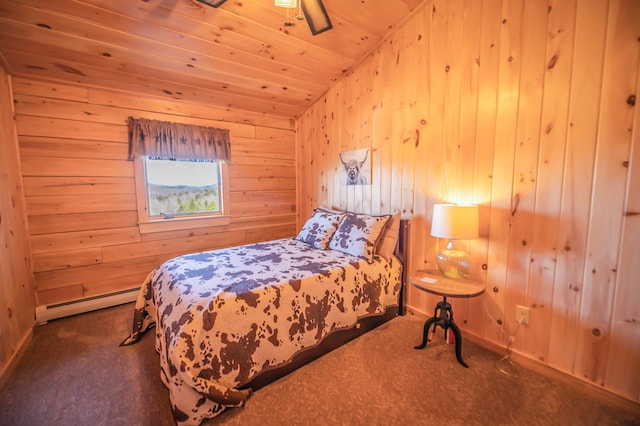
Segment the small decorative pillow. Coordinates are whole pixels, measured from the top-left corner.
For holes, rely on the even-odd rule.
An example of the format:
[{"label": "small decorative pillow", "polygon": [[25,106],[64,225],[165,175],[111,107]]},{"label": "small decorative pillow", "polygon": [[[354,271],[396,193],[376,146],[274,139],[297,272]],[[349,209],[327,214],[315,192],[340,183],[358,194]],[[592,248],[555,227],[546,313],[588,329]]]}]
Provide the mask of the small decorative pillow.
[{"label": "small decorative pillow", "polygon": [[348,254],[362,258],[371,263],[376,250],[376,246],[390,216],[374,216],[362,214],[346,213],[344,218],[329,243],[329,248]]},{"label": "small decorative pillow", "polygon": [[307,221],[295,239],[309,244],[318,249],[327,249],[329,242],[337,229],[340,222],[345,215],[328,212],[320,209],[317,209]]},{"label": "small decorative pillow", "polygon": [[376,249],[376,253],[388,260],[393,256],[397,245],[399,235],[400,221],[400,213],[394,213],[388,221],[380,239],[379,243]]}]

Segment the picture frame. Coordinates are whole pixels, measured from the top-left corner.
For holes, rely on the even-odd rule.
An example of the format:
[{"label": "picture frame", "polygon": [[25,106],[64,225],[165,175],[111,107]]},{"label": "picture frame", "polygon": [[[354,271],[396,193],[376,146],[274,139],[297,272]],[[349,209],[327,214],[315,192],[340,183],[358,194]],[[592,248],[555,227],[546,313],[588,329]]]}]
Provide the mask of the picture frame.
[{"label": "picture frame", "polygon": [[371,174],[371,157],[369,148],[347,151],[339,153],[339,161],[340,179],[341,185],[351,186],[354,185],[370,185],[372,177]]}]

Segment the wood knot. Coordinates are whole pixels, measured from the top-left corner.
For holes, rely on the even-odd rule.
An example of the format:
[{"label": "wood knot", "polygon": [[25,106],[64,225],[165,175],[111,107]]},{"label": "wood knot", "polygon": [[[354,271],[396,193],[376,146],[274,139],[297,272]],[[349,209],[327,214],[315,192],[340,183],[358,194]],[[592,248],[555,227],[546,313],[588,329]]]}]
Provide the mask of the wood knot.
[{"label": "wood knot", "polygon": [[564,247],[565,251],[570,251],[571,249],[572,248],[568,245]]},{"label": "wood knot", "polygon": [[488,269],[488,265],[486,264],[482,264],[481,267],[481,269],[486,271]]},{"label": "wood knot", "polygon": [[495,322],[497,322],[497,324],[502,325],[502,323],[503,323],[501,319],[499,319]]},{"label": "wood knot", "polygon": [[597,328],[593,328],[592,330],[592,334],[597,337],[601,336],[601,331]]},{"label": "wood knot", "polygon": [[450,66],[448,64],[445,68],[445,72],[447,72],[447,74],[450,70]]},{"label": "wood knot", "polygon": [[494,293],[498,293],[499,292],[499,288],[496,286],[494,286],[492,290],[493,290]]},{"label": "wood knot", "polygon": [[636,95],[632,94],[627,99],[627,104],[631,106],[635,106],[636,100]]},{"label": "wood knot", "polygon": [[545,133],[548,134],[550,134],[553,129],[554,126],[553,123],[549,123],[546,127],[545,129]]},{"label": "wood knot", "polygon": [[522,240],[522,245],[525,246],[527,245],[527,241],[526,240]]}]

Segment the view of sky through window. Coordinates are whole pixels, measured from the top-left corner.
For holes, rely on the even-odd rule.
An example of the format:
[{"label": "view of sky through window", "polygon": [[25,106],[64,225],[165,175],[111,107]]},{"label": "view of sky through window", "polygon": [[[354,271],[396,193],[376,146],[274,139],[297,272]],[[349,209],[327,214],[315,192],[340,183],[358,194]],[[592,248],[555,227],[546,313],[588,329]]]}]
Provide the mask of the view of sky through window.
[{"label": "view of sky through window", "polygon": [[149,216],[154,217],[160,216],[166,218],[171,218],[177,215],[210,214],[220,212],[222,201],[220,191],[220,176],[219,165],[214,162],[196,162],[169,160],[162,160],[146,159],[147,203]]},{"label": "view of sky through window", "polygon": [[173,160],[159,160],[147,159],[147,182],[151,184],[167,186],[209,186],[218,184],[218,176],[216,164],[211,162],[196,162]]}]

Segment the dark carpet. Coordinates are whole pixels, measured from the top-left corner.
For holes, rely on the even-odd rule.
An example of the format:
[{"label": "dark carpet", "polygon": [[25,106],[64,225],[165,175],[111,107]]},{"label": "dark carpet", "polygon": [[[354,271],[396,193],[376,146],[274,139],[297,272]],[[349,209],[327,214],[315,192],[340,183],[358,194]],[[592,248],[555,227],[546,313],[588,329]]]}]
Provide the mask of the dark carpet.
[{"label": "dark carpet", "polygon": [[[501,356],[467,341],[463,341],[463,357],[471,368],[465,369],[457,363],[452,345],[445,344],[439,332],[424,351],[413,350],[413,346],[419,343],[424,317],[409,314],[395,319],[283,378],[255,392],[243,408],[231,409],[205,424],[246,425],[317,425],[640,425],[640,412],[595,396],[579,387],[518,367],[519,378],[503,374],[495,366]],[[154,349],[154,332],[149,333],[136,345],[125,347],[117,346],[128,334],[132,318],[133,304],[121,306],[54,321],[35,330],[34,337],[16,369],[0,392],[0,425],[173,425],[168,393],[160,380],[159,358]]]}]

